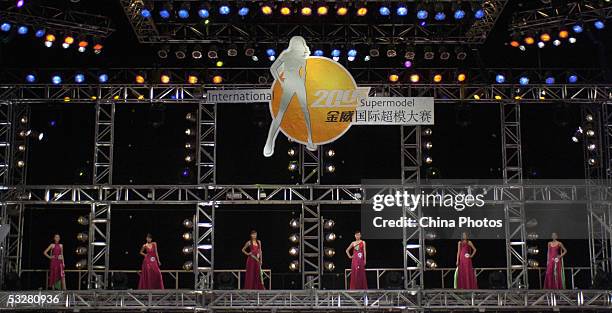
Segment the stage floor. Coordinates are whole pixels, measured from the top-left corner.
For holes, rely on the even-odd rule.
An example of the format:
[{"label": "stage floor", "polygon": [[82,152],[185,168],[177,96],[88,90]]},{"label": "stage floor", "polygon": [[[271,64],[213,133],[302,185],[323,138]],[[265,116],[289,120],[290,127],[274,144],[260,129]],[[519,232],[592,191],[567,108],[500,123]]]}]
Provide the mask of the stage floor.
[{"label": "stage floor", "polygon": [[242,312],[323,312],[338,311],[349,312],[368,311],[373,312],[446,311],[574,311],[578,310],[608,312],[612,311],[612,290],[567,290],[557,291],[535,290],[484,290],[462,291],[449,289],[419,290],[380,290],[358,291],[336,290],[282,290],[260,291],[230,290],[197,291],[189,290],[98,290],[57,292],[53,291],[8,291],[0,293],[0,310],[9,312],[18,311],[55,312],[59,311],[70,312],[88,311],[93,312],[184,312],[207,311]]}]

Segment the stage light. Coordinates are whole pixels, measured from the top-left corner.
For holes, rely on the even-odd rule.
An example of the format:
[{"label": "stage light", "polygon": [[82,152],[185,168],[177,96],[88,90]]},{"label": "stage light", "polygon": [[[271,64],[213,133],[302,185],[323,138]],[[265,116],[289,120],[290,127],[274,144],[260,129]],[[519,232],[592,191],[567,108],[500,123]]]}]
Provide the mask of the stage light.
[{"label": "stage light", "polygon": [[25,3],[24,0],[17,0],[16,5],[17,8],[19,8],[23,7],[24,3]]},{"label": "stage light", "polygon": [[592,143],[590,143],[589,145],[588,143],[587,149],[590,151],[595,151],[597,148],[596,144]]},{"label": "stage light", "polygon": [[524,45],[520,45],[519,48],[519,50],[524,51],[526,51],[526,47]]},{"label": "stage light", "polygon": [[12,26],[10,23],[5,22],[0,25],[0,30],[4,32],[9,32],[11,30]]},{"label": "stage light", "polygon": [[52,34],[48,34],[45,36],[45,40],[44,45],[47,47],[51,47],[55,41],[56,39],[56,37]]},{"label": "stage light", "polygon": [[86,232],[82,232],[78,234],[77,235],[77,240],[81,242],[87,242],[88,240],[88,234]]},{"label": "stage light", "polygon": [[323,50],[319,49],[316,49],[313,54],[315,56],[323,56],[324,54]]},{"label": "stage light", "polygon": [[551,39],[551,37],[549,33],[544,33],[540,35],[540,37],[541,41],[546,42],[550,41]]},{"label": "stage light", "polygon": [[433,48],[430,46],[426,46],[424,49],[424,59],[427,60],[433,60],[435,57],[435,53],[433,52]]},{"label": "stage light", "polygon": [[405,57],[406,59],[410,60],[414,60],[416,56],[416,54],[414,48],[415,47],[409,46],[406,48]]},{"label": "stage light", "polygon": [[347,53],[348,60],[350,61],[354,61],[357,55],[357,50],[355,49],[349,49]]},{"label": "stage light", "polygon": [[404,65],[405,68],[411,68],[412,66],[412,61],[408,60],[406,60],[403,65]]},{"label": "stage light", "polygon": [[439,53],[441,61],[442,60],[448,60],[450,57],[450,52],[448,52],[447,48],[443,46],[442,45],[439,49]]},{"label": "stage light", "polygon": [[530,45],[534,44],[535,42],[535,41],[534,37],[533,37],[529,35],[524,38],[524,40],[525,44]]},{"label": "stage light", "polygon": [[25,35],[27,34],[29,30],[27,26],[20,26],[19,28],[18,26],[17,33],[20,35]]},{"label": "stage light", "polygon": [[369,51],[369,55],[372,57],[378,57],[380,54],[380,52],[377,46],[375,45],[371,47]]},{"label": "stage light", "polygon": [[151,17],[151,12],[150,10],[146,8],[142,8],[140,12],[140,13],[142,17],[147,19]]},{"label": "stage light", "polygon": [[267,4],[264,4],[261,8],[261,10],[262,14],[267,15],[271,15],[273,12],[273,10],[271,6]]},{"label": "stage light", "polygon": [[241,7],[240,7],[238,11],[238,15],[243,17],[248,15],[249,11],[249,8],[247,6],[243,6]]},{"label": "stage light", "polygon": [[460,47],[462,46],[458,46],[456,47],[455,47],[454,51],[458,60],[465,60],[467,57],[467,53],[465,49],[466,48]]},{"label": "stage light", "polygon": [[528,85],[530,81],[528,77],[526,76],[521,76],[519,79],[519,84],[522,85]]},{"label": "stage light", "polygon": [[436,83],[440,83],[442,80],[442,75],[440,74],[435,74],[433,77],[433,81]]},{"label": "stage light", "polygon": [[605,28],[605,24],[603,20],[596,20],[593,24],[596,29],[600,30]]},{"label": "stage light", "polygon": [[27,74],[25,78],[26,82],[31,83],[37,82],[36,81],[36,76],[33,74]]},{"label": "stage light", "polygon": [[559,39],[555,39],[553,42],[554,47],[555,46],[559,46],[561,45],[561,41]]},{"label": "stage light", "polygon": [[578,76],[575,74],[570,74],[567,79],[568,81],[568,83],[572,84],[577,82],[578,80]]},{"label": "stage light", "polygon": [[[331,219],[329,219],[325,221],[323,226],[325,227],[323,228],[328,230],[331,229],[335,226],[335,221]],[[334,151],[332,150],[327,150],[330,151]]]},{"label": "stage light", "polygon": [[210,59],[214,59],[218,58],[218,50],[216,46],[213,45],[209,47],[209,51],[207,53],[208,58]]},{"label": "stage light", "polygon": [[324,253],[325,257],[330,258],[334,257],[336,253],[334,248],[329,247],[325,247],[324,249]]},{"label": "stage light", "polygon": [[87,217],[85,216],[80,216],[77,218],[77,222],[79,225],[86,226],[89,224],[89,221]]},{"label": "stage light", "polygon": [[63,43],[62,42],[62,47],[66,49],[70,47],[70,45],[74,43],[74,37],[70,36],[66,36]]},{"label": "stage light", "polygon": [[47,30],[40,28],[42,29],[37,29],[35,33],[35,37],[40,38],[41,38],[45,35],[46,31]]},{"label": "stage light", "polygon": [[551,85],[555,83],[555,77],[549,75],[545,78],[545,82],[547,85]]},{"label": "stage light", "polygon": [[465,18],[466,12],[460,8],[455,10],[454,15],[455,20],[463,20],[461,19]]},{"label": "stage light", "polygon": [[184,2],[180,7],[177,13],[178,17],[181,19],[185,19],[189,18],[189,14],[190,6],[188,2]]},{"label": "stage light", "polygon": [[432,142],[427,141],[424,146],[426,148],[424,149],[430,150],[434,147],[433,146]]},{"label": "stage light", "polygon": [[388,80],[391,82],[397,82],[399,79],[399,75],[395,74],[391,74],[388,76]]},{"label": "stage light", "polygon": [[81,270],[86,268],[87,266],[87,260],[83,259],[81,260],[79,260],[75,265],[76,269],[77,269]]},{"label": "stage light", "polygon": [[198,15],[201,19],[205,19],[209,18],[210,14],[210,12],[208,6],[201,6],[198,11]]},{"label": "stage light", "polygon": [[74,80],[76,81],[74,82],[79,84],[84,82],[85,81],[85,77],[84,74],[80,73],[76,74]]},{"label": "stage light", "polygon": [[362,6],[358,8],[356,12],[357,16],[361,17],[366,16],[368,11],[367,7],[363,6]]},{"label": "stage light", "polygon": [[592,122],[594,119],[593,115],[589,114],[588,114],[585,116],[585,120],[588,122]]},{"label": "stage light", "polygon": [[435,13],[434,18],[436,21],[442,21],[446,19],[446,15],[444,11],[444,5],[440,3],[437,3],[434,8],[435,9]]},{"label": "stage light", "polygon": [[166,6],[159,11],[159,16],[163,19],[169,19],[171,14],[169,9]]},{"label": "stage light", "polygon": [[577,39],[574,37],[569,37],[568,42],[572,44],[576,43]]},{"label": "stage light", "polygon": [[345,16],[348,12],[348,7],[347,9],[346,5],[343,4],[338,6],[336,12],[338,16]]},{"label": "stage light", "polygon": [[197,84],[198,82],[198,77],[194,75],[189,75],[187,80],[189,84]]},{"label": "stage light", "polygon": [[328,242],[334,241],[336,238],[336,237],[335,233],[331,232],[325,235],[325,240]]},{"label": "stage light", "polygon": [[389,7],[388,7],[384,5],[379,8],[379,14],[382,16],[388,16],[390,15],[390,11]]},{"label": "stage light", "polygon": [[500,84],[501,84],[505,83],[506,79],[504,75],[502,74],[497,74],[495,78],[495,81]]},{"label": "stage light", "polygon": [[86,254],[87,252],[87,248],[88,247],[80,246],[76,248],[75,252],[76,254],[81,256]]},{"label": "stage light", "polygon": [[485,14],[485,12],[483,8],[477,8],[474,12],[474,18],[478,20],[484,18]]},{"label": "stage light", "polygon": [[426,246],[425,251],[428,256],[432,256],[436,255],[437,251],[437,249],[433,246],[428,246],[430,245]]},{"label": "stage light", "polygon": [[300,11],[303,16],[311,16],[312,14],[312,8],[309,6],[305,6],[303,7],[302,7],[301,11]]},{"label": "stage light", "polygon": [[515,48],[517,48],[521,45],[520,44],[518,41],[514,40],[513,39],[510,43],[510,47],[511,46]]},{"label": "stage light", "polygon": [[399,16],[406,16],[408,14],[408,10],[406,6],[403,4],[399,4],[396,10],[396,14]]},{"label": "stage light", "polygon": [[528,248],[528,254],[533,255],[538,255],[539,253],[539,248],[537,246],[533,246]]},{"label": "stage light", "polygon": [[324,266],[325,270],[330,271],[330,272],[335,270],[335,264],[331,262],[327,261],[325,263],[324,261]]},{"label": "stage light", "polygon": [[386,55],[388,58],[392,58],[397,56],[397,51],[396,51],[394,46],[390,46],[387,50]]},{"label": "stage light", "polygon": [[87,41],[83,40],[80,40],[78,44],[78,48],[77,50],[82,53],[86,51],[86,49],[89,44]]},{"label": "stage light", "polygon": [[291,14],[291,9],[287,6],[285,5],[281,7],[280,10],[281,15],[287,16]]},{"label": "stage light", "polygon": [[289,269],[292,271],[297,271],[299,268],[299,261],[295,260],[293,261],[289,264]]},{"label": "stage light", "polygon": [[426,266],[429,268],[434,269],[432,268],[436,268],[438,267],[437,263],[433,260],[431,259],[427,259],[426,262]]},{"label": "stage light", "polygon": [[293,243],[295,243],[299,242],[299,235],[297,234],[293,234],[289,236],[289,241]]},{"label": "stage light", "polygon": [[108,74],[104,73],[103,73],[98,76],[98,81],[103,84],[103,83],[107,83],[109,79],[109,78]]},{"label": "stage light", "polygon": [[98,43],[93,46],[93,50],[95,54],[100,54],[102,51],[103,47],[104,46]]},{"label": "stage light", "polygon": [[587,129],[586,133],[587,137],[594,137],[595,135],[595,131],[592,129]]},{"label": "stage light", "polygon": [[170,76],[166,74],[162,74],[160,78],[160,82],[164,84],[168,84],[170,81]]},{"label": "stage light", "polygon": [[317,14],[321,16],[327,15],[329,10],[327,6],[328,5],[322,4],[317,8]]},{"label": "stage light", "polygon": [[136,75],[135,82],[136,80],[136,83],[140,84],[144,84],[145,82],[145,80],[144,76],[139,74],[140,75]]},{"label": "stage light", "polygon": [[467,77],[466,74],[462,73],[459,73],[457,76],[457,80],[458,82],[462,82],[466,81]]},{"label": "stage light", "polygon": [[538,48],[543,48],[545,47],[545,43],[543,41],[539,41],[537,44]]},{"label": "stage light", "polygon": [[299,228],[300,224],[300,223],[298,219],[291,219],[289,223],[289,225],[290,227],[295,229]]},{"label": "stage light", "polygon": [[60,76],[59,75],[56,75],[52,76],[52,80],[51,78],[52,83],[56,85],[61,84],[62,80]]},{"label": "stage light", "polygon": [[227,15],[230,14],[231,11],[229,6],[227,5],[221,5],[219,8],[219,14],[223,15]]},{"label": "stage light", "polygon": [[223,80],[222,76],[218,75],[215,75],[212,80],[213,83],[216,84],[220,84],[224,81]]},{"label": "stage light", "polygon": [[528,262],[527,263],[529,267],[535,268],[539,267],[539,262],[536,260],[532,259],[528,259]]},{"label": "stage light", "polygon": [[193,268],[193,261],[186,261],[183,265],[183,267],[182,265],[183,270],[187,271],[191,271]]},{"label": "stage light", "polygon": [[289,255],[292,256],[297,256],[299,253],[298,247],[294,247],[296,246],[289,248]]},{"label": "stage light", "polygon": [[433,163],[433,158],[430,156],[425,156],[424,160],[426,164],[430,164]]},{"label": "stage light", "polygon": [[583,31],[583,26],[580,24],[576,24],[572,26],[572,29],[574,33],[582,33]]},{"label": "stage light", "polygon": [[421,20],[424,20],[428,18],[428,11],[423,8],[421,8],[417,10],[417,18]]},{"label": "stage light", "polygon": [[328,173],[334,173],[336,169],[334,165],[332,164],[330,164],[325,167],[325,168]]},{"label": "stage light", "polygon": [[335,61],[338,61],[341,54],[341,51],[338,49],[333,49],[331,52],[332,59]]},{"label": "stage light", "polygon": [[413,83],[418,83],[420,80],[420,75],[416,74],[411,74],[409,80]]}]

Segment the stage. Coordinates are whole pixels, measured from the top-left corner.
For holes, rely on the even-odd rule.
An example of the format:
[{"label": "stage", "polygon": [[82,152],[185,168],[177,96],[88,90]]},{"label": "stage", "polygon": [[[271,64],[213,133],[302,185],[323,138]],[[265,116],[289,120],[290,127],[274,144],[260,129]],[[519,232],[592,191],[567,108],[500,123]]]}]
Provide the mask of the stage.
[{"label": "stage", "polygon": [[51,291],[5,292],[0,293],[0,310],[7,311],[58,312],[78,312],[82,311],[113,312],[145,311],[158,312],[183,312],[206,311],[241,312],[267,311],[274,312],[353,312],[360,311],[383,312],[436,311],[440,312],[457,311],[538,311],[560,311],[583,310],[606,312],[612,311],[612,290],[566,290],[560,291],[526,290],[487,290],[465,291],[433,289],[429,290],[372,290],[364,291],[324,290],[222,291],[162,290],[158,291],[112,290],[98,290],[55,292]]}]

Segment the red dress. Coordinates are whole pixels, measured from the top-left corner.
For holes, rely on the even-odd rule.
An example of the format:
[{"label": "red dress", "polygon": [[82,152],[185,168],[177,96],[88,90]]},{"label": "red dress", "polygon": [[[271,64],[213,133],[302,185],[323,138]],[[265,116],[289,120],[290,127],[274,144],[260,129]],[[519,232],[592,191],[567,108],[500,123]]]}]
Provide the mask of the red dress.
[{"label": "red dress", "polygon": [[252,242],[249,246],[250,252],[253,256],[252,255],[247,256],[246,263],[246,269],[245,282],[244,289],[259,290],[263,290],[264,288],[261,275],[261,264],[252,256],[259,258],[261,256],[259,244],[255,245]]},{"label": "red dress", "polygon": [[472,265],[472,260],[469,256],[471,255],[471,248],[466,241],[461,241],[460,245],[459,258],[459,263],[456,272],[456,284],[455,288],[460,289],[478,289],[476,277]]},{"label": "red dress", "polygon": [[50,266],[49,279],[48,283],[49,287],[52,287],[58,283],[60,283],[62,278],[64,278],[64,261],[59,258],[62,254],[62,249],[59,243],[54,245],[51,251],[52,257],[50,261]]},{"label": "red dress", "polygon": [[351,268],[350,281],[350,285],[349,289],[359,289],[363,290],[367,289],[367,283],[365,267],[364,241],[360,241],[358,244],[353,246],[353,254]]},{"label": "red dress", "polygon": [[143,260],[138,289],[164,289],[163,281],[158,262],[158,259],[156,243],[151,243],[151,249],[145,245],[146,255]]},{"label": "red dress", "polygon": [[[547,260],[547,264],[544,285],[544,289],[564,289],[564,283],[563,260],[559,257],[560,253],[560,245],[553,246],[549,244],[548,247]],[[554,261],[556,257],[557,261]]]}]

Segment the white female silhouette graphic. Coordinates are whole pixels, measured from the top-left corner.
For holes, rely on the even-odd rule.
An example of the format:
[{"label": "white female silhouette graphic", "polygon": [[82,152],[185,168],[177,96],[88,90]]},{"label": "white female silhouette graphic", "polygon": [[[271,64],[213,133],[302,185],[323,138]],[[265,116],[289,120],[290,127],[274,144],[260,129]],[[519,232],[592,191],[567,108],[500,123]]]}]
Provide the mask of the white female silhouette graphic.
[{"label": "white female silhouette graphic", "polygon": [[271,73],[275,80],[279,82],[282,90],[282,94],[278,113],[271,123],[263,153],[265,157],[270,157],[274,152],[275,141],[284,115],[294,95],[296,96],[301,109],[304,115],[304,118],[307,129],[307,150],[316,151],[317,147],[313,144],[311,123],[307,100],[305,84],[306,78],[306,58],[310,55],[310,51],[303,37],[299,36],[295,36],[290,39],[288,48],[281,53],[270,69]]}]

